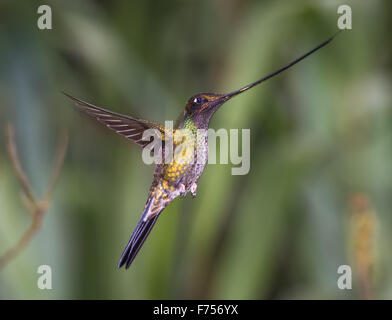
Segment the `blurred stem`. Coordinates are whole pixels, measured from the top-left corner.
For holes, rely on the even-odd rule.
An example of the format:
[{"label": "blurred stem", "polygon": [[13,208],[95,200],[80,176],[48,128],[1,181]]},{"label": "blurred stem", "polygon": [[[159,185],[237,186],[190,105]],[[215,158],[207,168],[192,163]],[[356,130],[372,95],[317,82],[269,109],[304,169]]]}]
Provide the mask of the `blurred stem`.
[{"label": "blurred stem", "polygon": [[0,269],[4,267],[4,266],[18,255],[30,242],[34,236],[39,230],[41,225],[44,211],[38,210],[32,213],[32,217],[33,216],[31,224],[17,243],[17,244],[6,251],[0,258]]},{"label": "blurred stem", "polygon": [[6,128],[7,150],[13,168],[16,176],[18,179],[23,192],[27,199],[34,205],[36,205],[35,198],[30,184],[28,180],[27,176],[21,166],[16,146],[14,135],[14,129],[12,125],[7,124]]},{"label": "blurred stem", "polygon": [[362,299],[373,299],[373,294],[372,271],[376,265],[375,252],[376,226],[378,225],[376,212],[371,205],[371,199],[369,194],[359,192],[352,195],[349,200],[351,217],[351,228],[350,233],[351,239],[350,253],[354,261],[355,268],[359,285],[359,294]]},{"label": "blurred stem", "polygon": [[39,230],[42,224],[44,213],[48,210],[54,189],[60,175],[67,149],[68,141],[68,136],[66,132],[62,132],[56,155],[56,159],[45,195],[41,200],[37,200],[32,190],[31,185],[24,170],[23,169],[20,162],[14,136],[14,129],[9,123],[6,127],[7,151],[15,174],[19,182],[21,189],[21,199],[25,207],[32,217],[31,224],[16,244],[3,254],[0,258],[0,269],[3,267],[18,255],[31,241],[34,236]]}]

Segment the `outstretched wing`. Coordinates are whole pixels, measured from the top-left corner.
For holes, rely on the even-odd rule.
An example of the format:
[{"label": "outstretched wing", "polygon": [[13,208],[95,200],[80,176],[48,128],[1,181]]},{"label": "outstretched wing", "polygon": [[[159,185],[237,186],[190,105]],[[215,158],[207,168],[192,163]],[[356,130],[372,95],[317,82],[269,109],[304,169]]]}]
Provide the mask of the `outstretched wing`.
[{"label": "outstretched wing", "polygon": [[160,139],[164,140],[164,129],[161,125],[141,119],[134,118],[129,116],[120,114],[112,111],[107,110],[81,100],[74,97],[64,92],[63,93],[68,97],[82,110],[87,114],[126,138],[131,140],[143,147],[147,146],[152,141],[153,137],[146,141],[142,140],[143,134],[147,129],[156,129],[160,134]]}]

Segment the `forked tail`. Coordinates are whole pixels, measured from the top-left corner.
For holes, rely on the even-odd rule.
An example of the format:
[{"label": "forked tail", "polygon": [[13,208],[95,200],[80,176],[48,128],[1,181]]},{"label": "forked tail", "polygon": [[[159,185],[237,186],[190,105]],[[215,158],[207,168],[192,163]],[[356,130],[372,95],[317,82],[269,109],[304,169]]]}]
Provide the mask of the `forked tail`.
[{"label": "forked tail", "polygon": [[148,198],[149,199],[146,205],[141,218],[138,223],[134,231],[131,236],[129,241],[124,251],[118,264],[118,268],[121,268],[124,264],[126,269],[128,269],[151,231],[164,207],[157,210],[154,216],[149,219],[145,220],[145,217],[150,213],[152,209],[158,209],[156,208],[152,208],[155,198],[154,196]]}]

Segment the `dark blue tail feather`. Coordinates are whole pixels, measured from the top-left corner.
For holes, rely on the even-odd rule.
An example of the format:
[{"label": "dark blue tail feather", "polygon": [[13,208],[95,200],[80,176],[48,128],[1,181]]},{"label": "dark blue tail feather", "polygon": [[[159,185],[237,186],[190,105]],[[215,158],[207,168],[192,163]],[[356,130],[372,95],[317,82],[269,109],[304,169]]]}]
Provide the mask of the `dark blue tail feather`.
[{"label": "dark blue tail feather", "polygon": [[159,216],[160,212],[152,218],[144,222],[144,218],[149,211],[152,201],[149,201],[134,231],[131,236],[129,241],[124,251],[118,264],[118,268],[121,268],[125,263],[125,268],[128,269],[138,253],[156,222]]}]

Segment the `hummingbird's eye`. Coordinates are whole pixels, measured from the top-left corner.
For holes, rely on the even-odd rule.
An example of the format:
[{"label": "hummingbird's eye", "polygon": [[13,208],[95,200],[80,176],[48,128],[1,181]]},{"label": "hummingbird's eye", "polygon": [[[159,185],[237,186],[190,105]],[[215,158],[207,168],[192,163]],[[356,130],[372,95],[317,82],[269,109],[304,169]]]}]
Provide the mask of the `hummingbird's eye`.
[{"label": "hummingbird's eye", "polygon": [[196,98],[192,101],[196,104],[201,104],[207,102],[207,99],[203,97],[198,97]]}]

